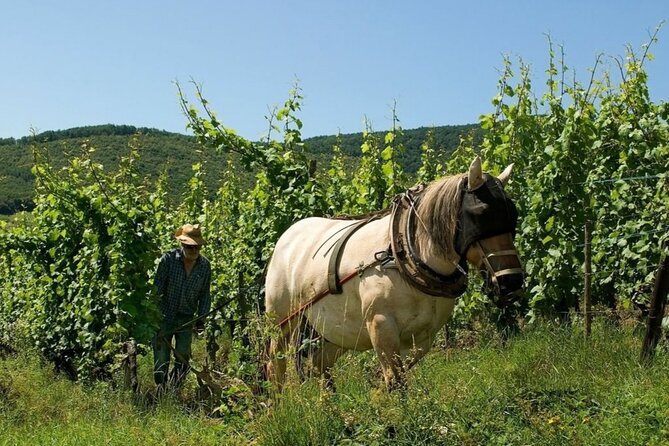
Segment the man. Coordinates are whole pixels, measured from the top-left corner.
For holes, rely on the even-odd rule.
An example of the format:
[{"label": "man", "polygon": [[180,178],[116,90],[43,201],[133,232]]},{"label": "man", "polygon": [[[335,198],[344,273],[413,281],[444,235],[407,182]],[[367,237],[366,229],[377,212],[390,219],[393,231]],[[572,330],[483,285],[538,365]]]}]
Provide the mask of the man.
[{"label": "man", "polygon": [[[200,254],[201,247],[206,243],[202,236],[199,225],[186,224],[176,231],[175,236],[182,246],[165,253],[160,260],[155,279],[155,284],[160,302],[159,306],[163,317],[160,328],[153,341],[154,357],[154,381],[161,387],[165,387],[168,382],[178,388],[188,373],[193,331],[193,320],[198,316],[194,326],[199,333],[204,329],[204,318],[210,307],[210,293],[211,269],[209,260]],[[168,375],[171,352],[174,349],[175,363],[172,372]],[[176,342],[172,349],[172,338]]]}]

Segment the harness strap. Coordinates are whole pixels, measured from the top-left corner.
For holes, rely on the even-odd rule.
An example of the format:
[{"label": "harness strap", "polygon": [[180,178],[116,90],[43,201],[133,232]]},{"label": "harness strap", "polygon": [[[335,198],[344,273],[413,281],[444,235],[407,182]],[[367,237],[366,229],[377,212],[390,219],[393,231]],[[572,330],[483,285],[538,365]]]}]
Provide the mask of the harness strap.
[{"label": "harness strap", "polygon": [[488,259],[489,258],[495,257],[510,256],[518,256],[518,252],[514,249],[510,249],[508,250],[503,250],[494,252],[487,254]]},{"label": "harness strap", "polygon": [[498,271],[494,271],[494,275],[496,276],[500,276],[516,274],[524,274],[524,272],[522,268],[508,268],[510,269],[506,269]]},{"label": "harness strap", "polygon": [[372,221],[379,218],[379,215],[375,215],[364,220],[359,221],[350,226],[342,235],[333,247],[328,267],[328,292],[331,294],[341,294],[343,290],[341,286],[343,282],[339,280],[339,275],[338,271],[343,249],[342,249],[350,237],[359,229],[363,226]]},{"label": "harness strap", "polygon": [[497,277],[515,274],[524,274],[522,267],[510,268],[497,271],[493,268],[488,259],[495,257],[512,256],[518,257],[517,251],[515,249],[498,251],[490,253],[486,253],[480,242],[475,242],[478,249],[481,255],[481,262],[492,275],[492,280],[497,287]]},{"label": "harness strap", "polygon": [[[506,275],[519,274],[524,274],[524,270],[521,268],[509,268],[497,271],[493,269],[489,262],[489,259],[496,257],[514,256],[518,258],[518,253],[514,248],[509,250],[502,250],[486,254],[482,258],[482,263],[486,264],[489,270],[493,275],[494,279],[495,278]],[[484,252],[479,242],[478,244],[480,249],[483,254]]]},{"label": "harness strap", "polygon": [[[297,316],[301,314],[320,300],[332,292],[328,289],[324,289],[313,297],[304,303],[298,308],[278,323],[279,328],[283,329],[285,325]],[[375,261],[369,264],[361,266],[338,281],[338,285],[340,286],[354,278],[356,275],[360,275],[367,269],[383,263],[383,259],[376,259]]]}]

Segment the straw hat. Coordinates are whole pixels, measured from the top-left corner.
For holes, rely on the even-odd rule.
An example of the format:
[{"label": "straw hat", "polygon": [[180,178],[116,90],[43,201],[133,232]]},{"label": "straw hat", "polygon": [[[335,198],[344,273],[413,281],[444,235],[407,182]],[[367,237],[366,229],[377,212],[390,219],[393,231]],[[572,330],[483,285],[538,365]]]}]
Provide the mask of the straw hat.
[{"label": "straw hat", "polygon": [[189,245],[203,245],[207,242],[202,238],[202,236],[199,224],[191,225],[193,224],[185,224],[175,232],[175,236],[177,240],[184,244]]}]

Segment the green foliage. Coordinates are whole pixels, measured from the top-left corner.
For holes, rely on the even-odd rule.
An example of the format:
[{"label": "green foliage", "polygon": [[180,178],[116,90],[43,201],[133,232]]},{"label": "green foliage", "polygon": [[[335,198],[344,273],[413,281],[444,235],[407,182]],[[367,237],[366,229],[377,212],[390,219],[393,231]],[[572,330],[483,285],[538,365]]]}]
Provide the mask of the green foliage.
[{"label": "green foliage", "polygon": [[378,137],[368,129],[363,134],[363,143],[360,148],[362,154],[359,167],[353,178],[352,182],[354,189],[354,194],[351,198],[355,200],[351,205],[351,213],[356,213],[361,214],[377,210],[382,209],[387,199],[386,192],[388,186],[384,173],[382,155],[382,150]]},{"label": "green foliage", "polygon": [[[346,175],[348,159],[337,146],[329,175],[320,174],[300,134],[301,92],[296,85],[282,107],[272,112],[267,139],[259,142],[247,141],[222,125],[196,85],[196,94],[205,117],[189,103],[179,88],[183,108],[198,145],[189,147],[191,171],[179,204],[175,208],[171,168],[167,167],[154,179],[142,169],[146,148],[139,148],[145,137],[134,138],[129,155],[119,157],[117,173],[97,162],[95,144],[83,139],[78,153],[64,146],[58,154],[68,153],[67,161],[52,158],[52,146],[34,145],[33,173],[36,179],[35,211],[30,220],[12,227],[5,254],[0,257],[0,270],[9,287],[3,287],[0,328],[6,334],[19,323],[44,355],[73,377],[87,377],[107,369],[120,342],[130,338],[147,343],[157,320],[151,285],[155,259],[171,245],[174,228],[186,221],[203,223],[209,244],[205,253],[212,261],[214,306],[233,300],[210,320],[208,334],[212,355],[216,354],[216,338],[228,328],[245,332],[245,319],[261,309],[262,275],[279,235],[295,221],[310,216],[347,212],[358,213],[384,208],[393,194],[407,186],[407,179],[397,157],[406,150],[398,138],[403,135],[393,109],[393,129],[381,140],[370,131],[366,132],[360,163],[351,179]],[[45,135],[46,140],[80,135],[73,132]],[[218,156],[228,160],[224,168],[211,161]],[[90,130],[101,137],[115,128]],[[212,178],[217,178],[218,186],[211,192]],[[280,141],[271,137],[280,132]]]},{"label": "green foliage", "polygon": [[[100,126],[82,127],[59,131],[44,132],[32,137],[0,139],[0,158],[5,161],[0,167],[0,216],[14,213],[21,210],[31,210],[34,206],[34,177],[31,172],[32,163],[31,144],[38,143],[48,148],[51,163],[56,167],[63,167],[85,139],[100,149],[92,154],[92,159],[109,169],[116,169],[132,136],[141,135],[141,157],[137,164],[138,170],[146,177],[156,181],[162,172],[167,172],[167,189],[170,203],[178,206],[180,197],[186,192],[193,164],[202,163],[211,174],[204,177],[209,199],[214,201],[219,179],[219,173],[225,169],[229,157],[233,159],[242,177],[241,187],[249,187],[253,184],[254,172],[245,170],[239,163],[235,154],[230,156],[214,151],[201,152],[195,137],[152,129],[140,128],[124,125],[106,125]],[[443,126],[405,130],[396,135],[395,144],[403,146],[407,149],[397,155],[397,159],[407,173],[412,174],[421,164],[420,147],[429,131],[433,133],[433,145],[439,150],[442,162],[457,145],[459,136],[471,131],[481,135],[477,124],[457,126]],[[362,133],[344,135],[311,137],[303,140],[314,160],[326,171],[333,154],[332,146],[339,145],[345,170],[350,172],[356,168],[359,162]],[[383,133],[378,133],[378,138],[383,138]]]},{"label": "green foliage", "polygon": [[[475,136],[476,141],[479,145],[484,131],[476,124],[467,124],[465,125],[455,125],[428,127],[423,127],[412,129],[404,129],[396,135],[395,140],[396,145],[402,145],[407,149],[402,153],[397,154],[397,160],[403,167],[406,172],[411,174],[416,172],[422,164],[421,157],[421,145],[428,139],[428,134],[432,132],[433,145],[443,156],[441,162],[445,161],[450,153],[458,146],[461,137],[472,132]],[[312,137],[305,140],[309,147],[310,152],[316,156],[321,155],[329,155],[334,144],[339,146],[344,156],[356,158],[360,157],[360,148],[363,143],[363,132],[353,134],[344,134]],[[387,132],[374,132],[377,138],[384,138]]]},{"label": "green foliage", "polygon": [[117,343],[130,337],[145,343],[149,341],[157,321],[157,308],[152,296],[150,277],[158,251],[154,219],[160,215],[164,192],[149,193],[135,165],[139,156],[137,146],[131,146],[129,154],[121,160],[119,171],[110,175],[89,157],[96,148],[83,142],[80,155],[71,159],[67,167],[56,171],[49,163],[44,147],[34,146],[36,184],[38,195],[29,225],[15,227],[3,241],[3,276],[12,281],[13,287],[3,287],[0,328],[9,330],[11,325],[19,323],[44,355],[72,377],[88,377],[110,364],[117,351]]},{"label": "green foliage", "polygon": [[[131,337],[146,343],[155,322],[155,306],[150,297],[153,268],[160,252],[172,246],[174,229],[186,221],[202,223],[208,243],[205,253],[213,263],[212,293],[214,306],[231,301],[210,319],[207,333],[209,353],[215,358],[217,338],[230,329],[239,336],[239,354],[252,363],[263,342],[248,342],[249,333],[266,329],[245,324],[262,310],[263,274],[279,235],[297,220],[310,216],[355,215],[385,209],[394,195],[418,181],[427,182],[444,175],[464,173],[476,154],[483,156],[485,170],[496,174],[512,162],[516,170],[508,189],[519,208],[520,222],[516,241],[527,272],[528,300],[507,313],[492,309],[473,274],[469,293],[459,299],[455,314],[458,329],[483,316],[503,325],[519,316],[551,315],[576,307],[583,287],[583,226],[590,220],[594,229],[592,238],[595,303],[623,307],[646,297],[667,236],[669,148],[669,105],[650,101],[644,64],[653,57],[645,45],[641,57],[628,47],[627,62],[620,62],[621,82],[613,86],[610,73],[599,74],[599,57],[587,86],[568,80],[572,74],[549,40],[549,58],[545,93],[534,94],[529,67],[520,60],[518,68],[506,57],[491,112],[480,117],[480,127],[449,128],[447,144],[441,128],[404,131],[393,107],[391,130],[375,133],[367,124],[363,134],[302,139],[299,114],[303,97],[297,84],[284,103],[268,116],[269,132],[261,141],[248,141],[223,124],[195,84],[196,105],[190,102],[178,85],[181,105],[193,137],[154,132],[134,138],[129,154],[121,155],[117,148],[131,129],[108,126],[37,135],[51,142],[34,145],[34,159],[26,159],[19,149],[25,141],[1,141],[0,150],[15,154],[8,165],[18,169],[15,177],[29,178],[22,169],[32,166],[35,183],[34,212],[0,223],[6,233],[0,253],[0,339],[16,329],[28,335],[44,354],[73,375],[87,376],[111,363],[117,343]],[[88,132],[92,141],[76,140]],[[164,144],[165,150],[155,150],[155,144]],[[67,145],[75,141],[80,150]]]},{"label": "green foliage", "polygon": [[[204,149],[224,153],[235,153],[244,167],[255,174],[255,184],[245,193],[240,193],[238,186],[241,180],[231,167],[226,170],[223,184],[219,191],[219,197],[226,198],[210,206],[211,212],[203,215],[203,224],[207,227],[211,226],[214,246],[221,247],[216,256],[214,268],[220,270],[220,278],[216,281],[224,288],[235,290],[251,285],[256,287],[254,293],[249,293],[240,303],[242,313],[256,307],[262,273],[278,237],[294,221],[312,215],[322,214],[326,209],[321,198],[323,193],[321,186],[315,181],[300,133],[301,121],[294,115],[300,109],[302,96],[297,87],[292,90],[283,108],[277,110],[271,118],[270,128],[274,131],[282,131],[283,141],[275,141],[269,134],[266,142],[250,142],[236,135],[234,131],[223,126],[202,96],[201,90],[196,85],[196,92],[205,115],[201,116],[199,111],[189,103],[181,91],[182,106],[189,119],[189,126]],[[235,234],[233,238],[224,233]]]},{"label": "green foliage", "polygon": [[643,47],[643,54],[640,58],[628,46],[627,63],[620,65],[621,79],[618,87],[611,85],[609,73],[604,72],[598,80],[599,57],[587,85],[566,82],[570,74],[563,57],[557,63],[552,43],[549,38],[548,90],[538,100],[532,92],[529,68],[520,61],[520,76],[515,77],[512,63],[506,58],[497,96],[493,99],[494,113],[481,116],[481,126],[488,131],[484,136],[480,151],[490,170],[497,172],[510,163],[515,163],[515,173],[510,190],[520,210],[519,245],[529,280],[530,304],[534,311],[546,314],[578,307],[578,300],[583,291],[583,236],[586,220],[593,224],[593,259],[595,303],[628,306],[631,299],[644,300],[652,285],[652,278],[667,232],[666,184],[668,131],[666,103],[655,104],[650,101],[643,63],[650,59],[647,45]]},{"label": "green foliage", "polygon": [[[43,134],[21,139],[14,145],[0,145],[0,156],[5,162],[0,167],[0,213],[8,214],[24,208],[30,210],[34,205],[34,186],[35,178],[31,171],[34,162],[31,148],[34,143],[44,147],[48,154],[49,163],[55,168],[66,167],[71,158],[78,155],[79,148],[84,141],[99,149],[90,155],[92,160],[111,170],[118,169],[120,161],[125,155],[133,135],[125,133],[123,129],[131,126],[113,126],[107,133],[95,132],[96,127],[82,128],[77,132],[64,131],[62,136],[49,138]],[[188,181],[191,175],[191,165],[200,161],[196,142],[189,136],[156,131],[150,131],[146,133],[135,133],[133,137],[138,138],[141,149],[141,155],[136,164],[137,170],[146,178],[155,182],[164,170],[168,173],[167,187],[168,197],[173,204],[178,204],[180,195],[185,192]],[[209,159],[213,170],[225,165],[225,157],[213,156]],[[216,180],[212,177],[207,185],[208,189],[216,190]],[[90,137],[78,136],[86,133],[90,133]],[[120,132],[111,134],[111,130]]]},{"label": "green foliage", "polygon": [[[446,175],[445,166],[445,161],[449,157],[440,151],[439,147],[435,147],[435,143],[434,132],[428,131],[425,141],[421,145],[421,163],[416,175],[417,184],[418,183],[426,184],[436,179]],[[451,155],[451,157],[455,156],[455,150]]]},{"label": "green foliage", "polygon": [[324,198],[329,207],[325,211],[325,215],[334,215],[343,213],[350,209],[349,198],[353,195],[351,183],[346,167],[346,161],[342,152],[340,141],[339,136],[332,148],[332,157],[328,168],[325,175],[318,180],[324,184]]}]

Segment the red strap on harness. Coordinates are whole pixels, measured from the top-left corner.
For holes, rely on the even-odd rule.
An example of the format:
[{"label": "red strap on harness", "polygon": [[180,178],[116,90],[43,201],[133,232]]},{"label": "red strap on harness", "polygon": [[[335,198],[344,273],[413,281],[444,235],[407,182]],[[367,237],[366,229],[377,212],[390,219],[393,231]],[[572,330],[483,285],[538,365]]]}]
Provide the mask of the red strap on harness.
[{"label": "red strap on harness", "polygon": [[[303,312],[311,306],[329,294],[330,294],[330,289],[325,289],[303,304],[294,312],[278,323],[279,327],[283,329],[286,324],[295,317]],[[338,283],[340,286],[347,282],[360,273],[358,270],[352,272],[343,278],[338,281]]]}]

